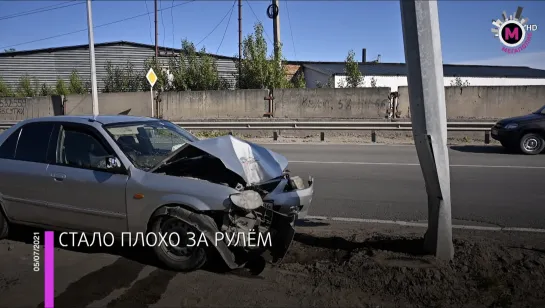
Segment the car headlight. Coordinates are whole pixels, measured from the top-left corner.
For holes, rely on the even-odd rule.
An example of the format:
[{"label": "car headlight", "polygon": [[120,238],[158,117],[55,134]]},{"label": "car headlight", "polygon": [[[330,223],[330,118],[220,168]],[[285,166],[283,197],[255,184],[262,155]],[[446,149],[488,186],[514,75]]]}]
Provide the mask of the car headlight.
[{"label": "car headlight", "polygon": [[509,123],[511,124],[507,124],[505,127],[505,129],[514,129],[518,127],[518,124],[516,123]]},{"label": "car headlight", "polygon": [[263,201],[259,193],[255,191],[251,190],[247,190],[240,193],[230,195],[229,197],[232,203],[237,206],[243,209],[250,210],[255,210],[263,205]]}]

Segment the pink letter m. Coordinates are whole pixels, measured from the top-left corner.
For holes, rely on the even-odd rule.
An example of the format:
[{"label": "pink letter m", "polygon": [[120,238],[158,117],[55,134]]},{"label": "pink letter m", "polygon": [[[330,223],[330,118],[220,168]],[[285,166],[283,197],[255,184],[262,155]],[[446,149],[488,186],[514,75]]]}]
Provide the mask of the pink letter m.
[{"label": "pink letter m", "polygon": [[519,40],[519,29],[518,27],[514,29],[513,32],[508,28],[505,29],[505,40],[508,40],[510,38],[516,38],[514,39]]}]

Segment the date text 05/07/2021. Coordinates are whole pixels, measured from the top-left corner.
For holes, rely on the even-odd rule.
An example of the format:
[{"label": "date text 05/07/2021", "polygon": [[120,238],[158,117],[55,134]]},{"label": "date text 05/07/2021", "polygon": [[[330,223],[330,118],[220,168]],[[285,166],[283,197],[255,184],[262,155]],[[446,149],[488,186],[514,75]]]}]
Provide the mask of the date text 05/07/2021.
[{"label": "date text 05/07/2021", "polygon": [[35,272],[39,272],[40,270],[40,236],[39,232],[34,232],[33,235],[33,244],[32,261],[33,271]]}]

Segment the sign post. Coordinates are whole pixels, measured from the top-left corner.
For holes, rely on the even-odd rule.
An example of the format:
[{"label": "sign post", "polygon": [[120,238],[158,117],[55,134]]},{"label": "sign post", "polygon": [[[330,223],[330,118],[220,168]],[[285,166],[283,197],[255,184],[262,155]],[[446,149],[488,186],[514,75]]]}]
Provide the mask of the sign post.
[{"label": "sign post", "polygon": [[154,117],[154,101],[153,88],[158,79],[157,76],[152,68],[150,68],[146,75],[146,79],[147,79],[150,85],[151,101],[151,117]]}]

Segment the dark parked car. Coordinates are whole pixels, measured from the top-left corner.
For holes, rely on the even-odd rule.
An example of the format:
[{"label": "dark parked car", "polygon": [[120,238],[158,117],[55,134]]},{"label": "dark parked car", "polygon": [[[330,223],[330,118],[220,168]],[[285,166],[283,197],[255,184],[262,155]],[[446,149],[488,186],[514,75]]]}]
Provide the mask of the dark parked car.
[{"label": "dark parked car", "polygon": [[522,116],[503,119],[497,122],[491,131],[492,138],[499,141],[504,147],[510,150],[521,151],[525,154],[535,155],[543,152],[545,145],[545,105],[542,108],[530,114]]}]

